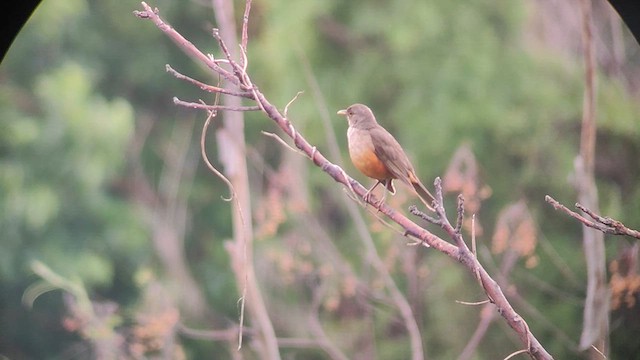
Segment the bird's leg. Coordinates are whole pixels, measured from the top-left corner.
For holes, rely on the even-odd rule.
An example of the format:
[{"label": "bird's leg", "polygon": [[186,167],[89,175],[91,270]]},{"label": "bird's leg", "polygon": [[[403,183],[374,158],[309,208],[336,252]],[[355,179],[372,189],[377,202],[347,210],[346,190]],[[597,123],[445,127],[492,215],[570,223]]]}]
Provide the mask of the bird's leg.
[{"label": "bird's leg", "polygon": [[[363,200],[368,203],[372,192],[378,185],[382,183],[383,182],[379,180],[363,195]],[[378,206],[380,203],[382,202],[378,202]]]},{"label": "bird's leg", "polygon": [[381,198],[376,204],[377,207],[379,207],[385,202],[387,194],[388,190],[387,192],[386,186],[383,190],[383,193]]}]

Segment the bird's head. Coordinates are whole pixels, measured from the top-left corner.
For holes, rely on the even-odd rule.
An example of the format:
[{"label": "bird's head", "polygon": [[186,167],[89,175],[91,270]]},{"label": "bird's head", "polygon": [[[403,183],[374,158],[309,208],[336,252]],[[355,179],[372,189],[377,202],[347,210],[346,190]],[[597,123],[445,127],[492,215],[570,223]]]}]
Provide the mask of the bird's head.
[{"label": "bird's head", "polygon": [[375,117],[372,112],[370,108],[365,105],[361,104],[354,104],[345,109],[341,110],[336,113],[339,115],[346,116],[350,126],[363,126],[372,125],[376,123]]}]

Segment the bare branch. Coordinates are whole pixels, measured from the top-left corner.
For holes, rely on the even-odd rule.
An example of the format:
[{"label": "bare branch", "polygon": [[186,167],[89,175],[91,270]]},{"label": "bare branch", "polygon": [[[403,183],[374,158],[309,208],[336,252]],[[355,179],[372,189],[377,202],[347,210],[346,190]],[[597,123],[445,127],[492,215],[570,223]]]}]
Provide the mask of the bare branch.
[{"label": "bare branch", "polygon": [[429,215],[424,212],[420,211],[415,205],[411,205],[408,209],[410,212],[412,214],[419,217],[424,220],[430,223],[440,226],[442,223],[442,221]]},{"label": "bare branch", "polygon": [[473,306],[484,305],[490,303],[490,301],[489,300],[485,300],[476,302],[468,302],[457,300],[454,301],[459,304]]},{"label": "bare branch", "polygon": [[569,209],[550,196],[545,196],[545,201],[552,205],[556,210],[560,210],[566,214],[576,219],[586,226],[600,231],[606,234],[617,235],[624,235],[639,239],[640,239],[640,231],[634,230],[627,227],[619,221],[608,217],[602,217],[591,210],[576,202],[575,206],[595,220],[595,221],[590,220],[579,214]]},{"label": "bare branch", "polygon": [[[436,193],[435,208],[440,220],[440,227],[444,229],[455,241],[459,250],[469,251],[458,228],[458,223],[455,229],[452,225],[451,225],[447,217],[445,208],[444,207],[442,184],[440,177],[437,177],[434,181],[434,185]],[[462,223],[461,218],[463,214],[463,204],[460,203],[460,196],[458,199],[458,219],[460,224]]]},{"label": "bare branch", "polygon": [[281,137],[274,133],[263,131],[261,131],[262,134],[266,136],[274,138],[277,141],[288,149],[292,151],[301,155],[306,156],[306,154],[297,149],[294,148],[288,144]]},{"label": "bare branch", "polygon": [[458,194],[457,214],[458,216],[456,221],[456,225],[455,229],[456,233],[460,233],[461,231],[462,226],[464,218],[464,198],[462,194]]},{"label": "bare branch", "polygon": [[473,255],[477,257],[476,244],[476,239],[475,222],[476,216],[474,213],[472,216],[472,222],[471,229],[472,235],[471,233],[472,239],[472,251]]},{"label": "bare branch", "polygon": [[246,0],[245,5],[245,10],[243,16],[242,29],[241,48],[245,54],[243,62],[243,68],[246,69],[246,53],[248,41],[248,29],[249,13],[250,15],[252,0]]},{"label": "bare branch", "polygon": [[174,104],[186,107],[188,108],[199,109],[210,111],[216,111],[223,110],[244,112],[247,111],[261,111],[260,107],[256,106],[242,106],[238,107],[221,105],[209,105],[201,103],[188,102],[181,100],[174,96],[173,100]]},{"label": "bare branch", "polygon": [[285,118],[288,118],[288,110],[291,104],[292,105],[298,98],[298,97],[304,93],[303,91],[298,91],[296,95],[287,103],[284,109],[283,114]]},{"label": "bare branch", "polygon": [[606,360],[607,358],[607,356],[594,345],[591,345],[591,349],[598,353],[602,358]]},{"label": "bare branch", "polygon": [[159,17],[157,8],[152,9],[149,5],[144,2],[141,3],[145,11],[134,11],[134,15],[142,19],[149,19],[179,47],[188,55],[208,66],[212,70],[221,75],[227,80],[234,84],[239,85],[239,80],[226,70],[222,68],[213,60],[208,56],[203,53],[192,43],[185,38],[169,25],[167,24]]},{"label": "bare branch", "polygon": [[527,349],[524,349],[517,351],[511,354],[504,359],[505,360],[511,359],[512,358],[520,354],[524,354],[528,352],[528,350]]},{"label": "bare branch", "polygon": [[166,67],[166,71],[173,75],[175,77],[181,80],[187,81],[196,86],[202,90],[212,93],[217,93],[250,99],[253,99],[253,94],[250,92],[236,92],[223,88],[206,84],[187,76],[180,73],[167,64]]},{"label": "bare branch", "polygon": [[201,155],[208,169],[215,175],[225,182],[229,189],[230,193],[229,198],[222,198],[226,201],[231,201],[236,195],[235,190],[231,181],[212,165],[206,153],[206,136],[208,128],[215,114],[214,112],[210,112],[204,124],[202,129],[200,142]]},{"label": "bare branch", "polygon": [[[219,29],[215,28],[211,31],[213,36],[218,42],[220,48],[224,54],[232,68],[235,75],[239,82],[241,88],[249,89],[251,87],[245,82],[246,74],[242,65],[241,67],[233,58],[230,52],[225,43],[220,35]],[[246,63],[246,60],[242,62]]]}]

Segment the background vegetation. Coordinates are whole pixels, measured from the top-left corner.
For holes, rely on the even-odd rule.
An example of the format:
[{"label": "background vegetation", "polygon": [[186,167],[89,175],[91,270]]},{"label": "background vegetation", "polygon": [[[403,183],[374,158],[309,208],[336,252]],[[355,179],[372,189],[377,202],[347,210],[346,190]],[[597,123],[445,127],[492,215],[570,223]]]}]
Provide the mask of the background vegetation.
[{"label": "background vegetation", "polygon": [[[217,81],[177,50],[156,28],[133,17],[138,1],[44,0],[19,35],[0,67],[0,354],[12,359],[108,357],[113,354],[202,358],[233,358],[235,340],[191,329],[230,329],[238,321],[237,290],[225,246],[233,231],[226,186],[202,167],[197,144],[204,114],[173,106],[171,98],[210,100],[207,95],[163,72],[166,64],[202,80]],[[543,345],[558,359],[583,358],[577,347],[581,329],[585,282],[580,226],[547,206],[543,195],[550,194],[567,205],[576,202],[571,177],[578,148],[583,86],[579,15],[572,1],[560,6],[552,1],[312,1],[254,0],[250,29],[251,76],[263,93],[282,108],[300,89],[306,92],[288,112],[293,123],[326,155],[332,131],[344,153],[331,161],[344,162],[348,172],[367,183],[346,160],[346,123],[333,113],[357,101],[371,106],[378,118],[408,150],[424,183],[443,175],[451,199],[463,191],[477,216],[479,256],[491,273],[498,273],[511,249],[519,258],[505,275],[511,285],[506,291]],[[261,286],[278,338],[310,338],[307,317],[315,313],[330,340],[350,358],[405,359],[410,354],[406,332],[359,240],[354,224],[341,200],[345,192],[325,175],[259,132],[276,130],[261,114],[249,114],[245,121],[256,242],[255,262]],[[598,131],[596,172],[602,213],[640,229],[639,47],[605,1],[594,1],[598,71]],[[454,302],[482,300],[482,293],[469,275],[440,253],[408,246],[403,238],[363,210],[380,255],[416,314],[428,356],[437,359],[456,358],[463,350],[481,318],[481,309]],[[612,288],[611,359],[640,357],[640,313],[638,287]],[[215,50],[210,28],[215,26],[213,10],[208,2],[153,2],[167,21],[203,50]],[[606,238],[610,278],[638,279],[637,250],[627,238]],[[519,345],[502,323],[494,323],[474,355],[476,359],[504,358]],[[328,358],[317,346],[283,347],[281,352],[294,358]],[[389,203],[403,210],[412,200],[405,188]],[[248,336],[243,352],[247,358],[259,357]],[[330,114],[332,128],[328,130],[322,114]],[[235,1],[238,20],[245,2]],[[213,135],[208,151],[217,152]]]}]

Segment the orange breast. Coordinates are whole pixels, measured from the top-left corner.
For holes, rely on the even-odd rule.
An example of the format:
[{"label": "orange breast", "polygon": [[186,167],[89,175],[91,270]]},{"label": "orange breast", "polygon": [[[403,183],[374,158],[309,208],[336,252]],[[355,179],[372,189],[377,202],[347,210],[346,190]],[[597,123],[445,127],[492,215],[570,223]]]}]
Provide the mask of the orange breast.
[{"label": "orange breast", "polygon": [[370,136],[364,131],[349,129],[348,137],[349,143],[349,149],[350,157],[355,167],[364,174],[369,177],[378,180],[393,178],[386,166],[381,162],[375,154],[373,145]]}]

